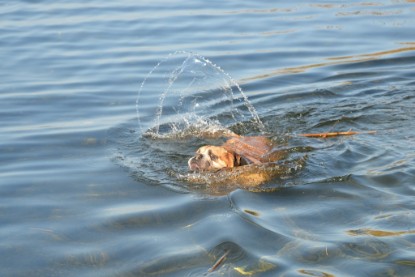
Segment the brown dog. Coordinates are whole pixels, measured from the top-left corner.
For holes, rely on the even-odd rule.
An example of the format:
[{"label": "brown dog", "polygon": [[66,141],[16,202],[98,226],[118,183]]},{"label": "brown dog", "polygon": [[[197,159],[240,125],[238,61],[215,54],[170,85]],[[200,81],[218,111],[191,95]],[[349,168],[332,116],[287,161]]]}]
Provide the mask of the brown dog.
[{"label": "brown dog", "polygon": [[276,152],[272,152],[273,147],[271,141],[264,137],[259,136],[251,137],[247,137],[239,136],[235,134],[221,146],[213,146],[209,145],[200,147],[196,152],[196,155],[188,160],[189,171],[207,171],[218,170],[224,168],[231,168],[244,165],[253,164],[259,164],[276,161],[280,159],[281,153]]}]

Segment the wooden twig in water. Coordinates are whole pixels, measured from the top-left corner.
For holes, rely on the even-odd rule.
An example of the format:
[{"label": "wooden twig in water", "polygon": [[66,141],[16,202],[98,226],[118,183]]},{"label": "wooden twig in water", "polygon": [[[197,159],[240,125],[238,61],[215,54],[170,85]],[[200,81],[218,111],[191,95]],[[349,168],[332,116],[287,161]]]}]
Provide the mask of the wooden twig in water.
[{"label": "wooden twig in water", "polygon": [[361,134],[374,134],[377,132],[375,131],[367,131],[363,132],[351,131],[347,131],[345,132],[335,132],[317,133],[312,133],[300,134],[297,136],[316,138],[325,138],[341,136],[347,136]]},{"label": "wooden twig in water", "polygon": [[230,250],[229,250],[225,252],[216,262],[208,271],[208,273],[210,273],[216,270],[223,261],[224,261],[228,254],[229,254]]}]

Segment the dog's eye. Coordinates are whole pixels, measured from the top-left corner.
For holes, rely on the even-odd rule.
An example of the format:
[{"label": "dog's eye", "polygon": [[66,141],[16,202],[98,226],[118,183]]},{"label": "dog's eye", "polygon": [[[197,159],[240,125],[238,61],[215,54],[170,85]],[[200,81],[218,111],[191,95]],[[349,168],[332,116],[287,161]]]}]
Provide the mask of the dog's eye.
[{"label": "dog's eye", "polygon": [[213,160],[217,160],[218,158],[215,154],[214,155],[210,149],[208,152],[208,154],[212,161]]}]

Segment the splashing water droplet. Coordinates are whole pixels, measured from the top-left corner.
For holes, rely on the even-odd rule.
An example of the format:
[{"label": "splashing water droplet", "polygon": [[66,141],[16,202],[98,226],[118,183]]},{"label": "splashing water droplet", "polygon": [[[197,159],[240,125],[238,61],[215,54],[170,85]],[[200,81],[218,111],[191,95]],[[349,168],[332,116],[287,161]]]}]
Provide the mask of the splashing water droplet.
[{"label": "splashing water droplet", "polygon": [[172,136],[176,137],[185,134],[190,130],[194,130],[191,135],[197,135],[197,130],[209,130],[213,132],[227,129],[238,124],[249,122],[253,123],[259,132],[264,132],[264,126],[254,108],[236,81],[222,69],[207,59],[197,54],[183,51],[179,51],[169,55],[158,63],[147,75],[140,87],[137,97],[136,106],[138,121],[142,134],[148,134],[165,137]]}]

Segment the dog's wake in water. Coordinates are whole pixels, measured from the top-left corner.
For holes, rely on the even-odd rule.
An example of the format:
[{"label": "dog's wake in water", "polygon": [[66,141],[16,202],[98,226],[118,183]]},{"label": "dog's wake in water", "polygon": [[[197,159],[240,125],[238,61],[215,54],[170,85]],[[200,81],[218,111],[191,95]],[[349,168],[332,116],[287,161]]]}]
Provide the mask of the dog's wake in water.
[{"label": "dog's wake in water", "polygon": [[[262,137],[244,137],[237,135],[230,130],[223,128],[201,128],[198,132],[194,133],[188,131],[183,133],[179,137],[183,138],[185,133],[188,139],[190,135],[200,140],[204,138],[211,139],[215,139],[218,143],[221,139],[228,138],[223,145],[226,149],[219,146],[206,145],[199,148],[195,156],[189,159],[188,164],[189,170],[187,173],[173,170],[168,171],[170,176],[176,179],[180,182],[184,182],[190,190],[202,191],[212,195],[220,195],[228,193],[238,188],[253,191],[268,191],[277,189],[286,186],[287,180],[294,176],[305,167],[307,156],[298,154],[310,151],[310,148],[302,147],[288,148],[285,146],[278,145],[268,138]],[[220,157],[224,158],[225,152],[232,164],[221,162]],[[273,180],[284,185],[277,185],[273,184]],[[242,163],[241,160],[245,158],[246,162]],[[202,164],[207,162],[208,166]],[[192,130],[196,132],[197,128]],[[180,134],[175,134],[175,137]]]},{"label": "dog's wake in water", "polygon": [[253,163],[232,168],[224,168],[220,170],[195,172],[189,171],[188,160],[193,156],[196,149],[203,145],[222,145],[229,136],[235,132],[243,134],[256,134],[255,129],[250,129],[250,122],[240,124],[226,128],[211,122],[204,121],[177,132],[166,134],[158,134],[151,131],[136,136],[137,132],[127,126],[123,126],[110,131],[110,136],[114,140],[113,157],[114,161],[129,171],[131,176],[138,181],[163,186],[181,193],[195,192],[207,195],[225,195],[239,188],[257,192],[279,189],[302,183],[301,176],[307,160],[306,153],[312,151],[311,147],[306,147],[291,140],[289,136],[277,136],[269,134],[274,150],[279,156],[275,162],[265,162],[261,164]]},{"label": "dog's wake in water", "polygon": [[196,186],[201,189],[205,189],[209,191],[213,194],[219,194],[240,188],[252,191],[264,191],[277,189],[277,187],[266,186],[267,183],[277,178],[281,179],[288,178],[295,175],[297,173],[305,166],[306,157],[302,157],[294,160],[277,163],[251,164],[238,167],[221,169],[217,171],[194,172],[185,174],[176,174],[176,178],[179,180],[184,181]]}]

